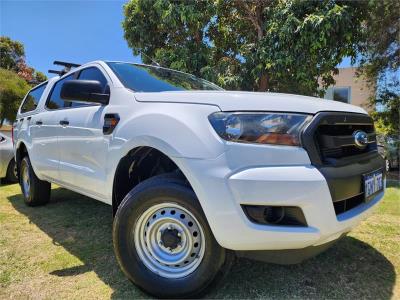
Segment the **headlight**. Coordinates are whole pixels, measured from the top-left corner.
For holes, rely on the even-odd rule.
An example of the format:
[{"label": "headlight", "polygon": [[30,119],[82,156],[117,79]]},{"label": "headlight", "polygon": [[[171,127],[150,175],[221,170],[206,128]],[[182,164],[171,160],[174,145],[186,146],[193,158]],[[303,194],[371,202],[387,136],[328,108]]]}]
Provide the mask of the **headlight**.
[{"label": "headlight", "polygon": [[220,137],[228,141],[246,143],[272,144],[279,145],[300,146],[300,133],[302,129],[311,119],[311,115],[302,114],[280,113],[261,113],[239,112],[230,113],[226,112],[217,112],[209,115],[209,120],[212,126]]}]

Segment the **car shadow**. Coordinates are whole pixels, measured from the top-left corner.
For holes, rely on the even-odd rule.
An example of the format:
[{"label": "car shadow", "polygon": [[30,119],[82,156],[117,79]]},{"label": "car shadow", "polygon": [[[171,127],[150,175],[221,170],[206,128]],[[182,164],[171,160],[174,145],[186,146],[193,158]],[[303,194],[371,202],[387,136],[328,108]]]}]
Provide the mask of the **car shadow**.
[{"label": "car shadow", "polygon": [[[221,283],[206,295],[207,298],[315,298],[349,298],[390,299],[395,281],[395,273],[393,265],[378,251],[366,243],[351,237],[345,237],[329,250],[316,257],[297,265],[283,266],[264,263],[243,259],[236,260],[231,271]],[[120,270],[113,253],[112,236],[112,211],[110,206],[72,192],[59,188],[52,190],[51,202],[47,206],[33,208],[25,206],[21,195],[13,195],[8,198],[15,209],[29,218],[30,222],[37,226],[52,239],[54,244],[61,246],[84,263],[82,266],[50,271],[51,275],[65,277],[78,275],[87,272],[94,271],[102,281],[113,289],[113,299],[139,298],[149,298],[149,296],[130,283]]]},{"label": "car shadow", "polygon": [[17,183],[9,181],[5,178],[1,178],[0,181],[0,187],[3,186],[7,186],[12,185]]}]

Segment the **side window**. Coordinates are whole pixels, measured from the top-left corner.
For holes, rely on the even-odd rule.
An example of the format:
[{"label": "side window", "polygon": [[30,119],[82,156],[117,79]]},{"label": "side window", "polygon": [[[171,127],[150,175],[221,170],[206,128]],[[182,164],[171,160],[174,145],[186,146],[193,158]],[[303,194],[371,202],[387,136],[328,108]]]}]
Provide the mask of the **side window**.
[{"label": "side window", "polygon": [[58,109],[70,106],[70,102],[65,102],[60,96],[62,84],[67,81],[73,79],[75,74],[72,74],[56,82],[51,93],[46,105],[49,109]]},{"label": "side window", "polygon": [[35,110],[44,91],[47,85],[47,83],[46,83],[30,91],[26,97],[24,102],[21,107],[21,113],[24,113]]},{"label": "side window", "polygon": [[[85,80],[94,80],[99,81],[102,85],[103,86],[103,90],[105,90],[107,85],[107,79],[99,69],[95,67],[88,67],[90,68],[83,69],[79,74],[78,79]],[[89,106],[93,104],[88,104],[76,102],[71,102],[71,107],[76,107]]]},{"label": "side window", "polygon": [[83,69],[80,73],[78,77],[78,79],[87,80],[96,80],[100,82],[103,86],[104,89],[107,84],[107,80],[103,74],[98,68],[94,67],[88,67],[90,68]]}]

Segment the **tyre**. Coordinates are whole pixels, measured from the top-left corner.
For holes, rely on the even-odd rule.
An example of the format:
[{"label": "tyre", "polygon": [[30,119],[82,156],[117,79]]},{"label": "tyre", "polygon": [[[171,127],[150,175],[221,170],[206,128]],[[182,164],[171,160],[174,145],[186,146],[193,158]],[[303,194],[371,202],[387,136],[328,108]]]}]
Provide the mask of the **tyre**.
[{"label": "tyre", "polygon": [[120,205],[115,216],[113,226],[113,234],[114,248],[117,259],[123,271],[130,280],[151,295],[162,298],[192,298],[204,294],[210,285],[216,283],[229,269],[234,256],[218,244],[213,235],[201,207],[193,190],[180,179],[167,174],[151,178],[142,182],[129,192]]},{"label": "tyre", "polygon": [[18,182],[18,178],[17,173],[16,164],[14,159],[12,159],[9,164],[7,170],[6,176],[6,180],[9,182],[15,183]]},{"label": "tyre", "polygon": [[20,176],[19,176],[21,188],[25,203],[29,206],[36,206],[43,205],[49,202],[50,197],[51,185],[49,182],[43,181],[38,178],[34,172],[29,157],[25,156],[22,160],[20,164]]}]

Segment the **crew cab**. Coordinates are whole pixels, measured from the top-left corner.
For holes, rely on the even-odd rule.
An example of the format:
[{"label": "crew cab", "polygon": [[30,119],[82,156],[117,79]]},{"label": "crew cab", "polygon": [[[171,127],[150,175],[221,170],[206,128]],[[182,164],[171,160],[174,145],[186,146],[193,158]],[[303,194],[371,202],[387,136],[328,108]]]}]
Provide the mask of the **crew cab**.
[{"label": "crew cab", "polygon": [[66,68],[61,74],[33,88],[23,100],[14,125],[14,148],[21,188],[26,204],[30,206],[44,205],[49,201],[52,183],[111,205],[113,214],[113,240],[116,257],[123,271],[131,281],[152,295],[159,297],[194,297],[203,293],[228,270],[236,255],[277,263],[297,263],[326,249],[362,221],[383,197],[385,186],[384,162],[378,153],[373,121],[362,108],[334,101],[288,94],[226,91],[211,83],[192,75],[156,66],[110,61],[95,61],[83,65],[63,64]]}]

